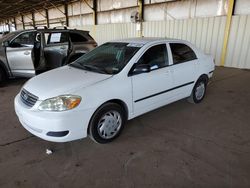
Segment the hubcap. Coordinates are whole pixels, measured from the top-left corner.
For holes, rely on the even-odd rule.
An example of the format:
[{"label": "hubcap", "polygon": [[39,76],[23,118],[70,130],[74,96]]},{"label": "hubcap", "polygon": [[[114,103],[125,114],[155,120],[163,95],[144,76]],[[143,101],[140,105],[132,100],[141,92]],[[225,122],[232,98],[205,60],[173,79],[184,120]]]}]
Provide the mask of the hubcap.
[{"label": "hubcap", "polygon": [[200,82],[197,86],[195,92],[195,96],[197,100],[201,100],[203,98],[205,91],[205,84],[202,82]]},{"label": "hubcap", "polygon": [[116,111],[110,111],[106,113],[105,113],[99,121],[98,124],[98,133],[102,138],[107,139],[113,138],[119,131],[121,127],[122,123],[122,119],[120,113]]}]

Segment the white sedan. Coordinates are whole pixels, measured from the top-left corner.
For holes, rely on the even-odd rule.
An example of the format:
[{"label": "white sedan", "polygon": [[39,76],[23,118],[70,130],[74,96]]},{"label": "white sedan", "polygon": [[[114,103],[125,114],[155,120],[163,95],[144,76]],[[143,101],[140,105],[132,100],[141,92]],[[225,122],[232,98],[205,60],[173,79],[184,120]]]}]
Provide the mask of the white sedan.
[{"label": "white sedan", "polygon": [[15,99],[15,111],[23,127],[33,134],[45,140],[56,142],[66,142],[90,136],[95,142],[102,143],[106,143],[115,139],[121,132],[126,121],[145,113],[183,98],[187,98],[194,103],[198,103],[202,101],[205,95],[207,83],[212,76],[215,67],[212,57],[203,53],[187,41],[161,38],[138,38],[132,39],[119,40],[106,43],[96,48],[90,52],[84,55],[71,64],[42,74],[31,79],[25,84]]}]

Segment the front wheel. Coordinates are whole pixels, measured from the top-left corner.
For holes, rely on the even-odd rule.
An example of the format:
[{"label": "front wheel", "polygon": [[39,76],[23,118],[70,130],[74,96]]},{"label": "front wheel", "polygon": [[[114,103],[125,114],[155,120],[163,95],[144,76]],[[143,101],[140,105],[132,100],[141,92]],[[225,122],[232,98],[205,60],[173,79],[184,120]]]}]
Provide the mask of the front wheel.
[{"label": "front wheel", "polygon": [[0,66],[0,88],[2,85],[3,87],[6,80],[6,75],[4,71],[3,72],[3,68],[2,70]]},{"label": "front wheel", "polygon": [[195,85],[189,98],[188,99],[189,102],[194,103],[199,103],[204,99],[206,91],[206,87],[207,85],[205,80],[203,79],[201,79],[197,81]]},{"label": "front wheel", "polygon": [[117,137],[118,137],[122,130],[125,122],[126,121],[125,114],[124,110],[122,109],[120,105],[113,103],[107,103],[100,107],[95,113],[91,119],[89,127],[89,134],[91,138],[91,139],[98,143],[104,144],[112,141]]}]

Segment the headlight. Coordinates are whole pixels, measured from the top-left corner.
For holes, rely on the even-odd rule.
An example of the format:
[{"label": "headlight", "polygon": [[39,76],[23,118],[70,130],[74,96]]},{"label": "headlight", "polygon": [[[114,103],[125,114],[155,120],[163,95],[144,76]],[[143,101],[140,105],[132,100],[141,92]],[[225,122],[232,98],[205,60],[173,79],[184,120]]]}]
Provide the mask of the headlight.
[{"label": "headlight", "polygon": [[44,100],[39,106],[38,109],[44,111],[63,111],[72,109],[76,107],[80,104],[81,100],[81,98],[80,96],[70,95],[62,95],[60,96]]}]

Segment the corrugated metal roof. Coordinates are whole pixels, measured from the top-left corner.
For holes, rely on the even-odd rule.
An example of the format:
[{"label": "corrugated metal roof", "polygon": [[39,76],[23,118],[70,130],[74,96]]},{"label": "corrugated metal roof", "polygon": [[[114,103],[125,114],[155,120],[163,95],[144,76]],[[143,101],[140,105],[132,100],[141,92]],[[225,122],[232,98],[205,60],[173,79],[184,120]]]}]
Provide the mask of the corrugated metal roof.
[{"label": "corrugated metal roof", "polygon": [[11,18],[20,14],[35,12],[35,9],[40,10],[38,9],[50,8],[54,5],[56,6],[75,1],[75,0],[32,0],[0,0],[0,19],[2,19],[2,20]]}]

